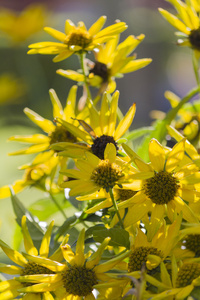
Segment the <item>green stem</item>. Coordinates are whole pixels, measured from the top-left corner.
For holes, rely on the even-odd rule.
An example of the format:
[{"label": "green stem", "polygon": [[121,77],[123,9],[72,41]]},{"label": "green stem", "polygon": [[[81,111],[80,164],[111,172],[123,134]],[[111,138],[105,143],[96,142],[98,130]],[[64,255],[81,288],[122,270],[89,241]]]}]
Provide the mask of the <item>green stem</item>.
[{"label": "green stem", "polygon": [[200,83],[199,72],[199,57],[196,56],[194,50],[193,53],[192,59],[194,72],[196,80],[198,87],[200,87]]},{"label": "green stem", "polygon": [[80,57],[81,68],[84,76],[84,81],[85,87],[87,91],[87,97],[91,99],[91,94],[90,92],[88,83],[87,78],[88,72],[86,68],[85,61],[85,54],[86,53],[82,52],[79,57]]},{"label": "green stem", "polygon": [[51,193],[49,193],[50,197],[53,202],[57,207],[60,212],[61,212],[65,219],[67,219],[67,217],[65,213],[60,205],[55,198]]},{"label": "green stem", "polygon": [[124,229],[124,227],[123,222],[119,213],[119,211],[115,200],[114,197],[112,189],[109,189],[110,196],[113,204],[113,206],[118,217],[119,221],[120,224],[123,229]]}]

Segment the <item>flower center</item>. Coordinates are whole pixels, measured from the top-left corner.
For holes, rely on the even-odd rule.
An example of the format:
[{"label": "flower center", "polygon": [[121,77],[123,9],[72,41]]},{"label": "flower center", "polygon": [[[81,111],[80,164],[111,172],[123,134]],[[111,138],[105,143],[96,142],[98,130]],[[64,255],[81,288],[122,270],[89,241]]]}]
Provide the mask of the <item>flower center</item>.
[{"label": "flower center", "polygon": [[84,266],[80,266],[74,265],[75,266],[70,266],[68,270],[62,273],[62,278],[64,286],[66,290],[69,294],[80,296],[85,296],[89,295],[92,291],[95,284],[97,284],[97,280],[95,272],[93,270],[89,269]]},{"label": "flower center", "polygon": [[129,199],[134,196],[137,192],[130,189],[116,189],[116,191],[120,201],[124,201],[128,199]]},{"label": "flower center", "polygon": [[193,280],[200,276],[200,265],[197,263],[189,263],[187,264],[183,264],[183,265],[180,269],[177,275],[176,286],[179,287],[184,287],[191,284]]},{"label": "flower center", "polygon": [[194,252],[196,257],[200,257],[200,235],[198,234],[193,234],[189,235],[185,238],[184,242],[183,242],[185,247],[191,251]]},{"label": "flower center", "polygon": [[[28,275],[45,274],[54,274],[54,272],[47,268],[39,265],[33,262],[28,262],[22,270],[20,275],[23,276]],[[23,284],[24,286],[28,286],[32,285],[32,283],[24,282]]]},{"label": "flower center", "polygon": [[95,182],[97,186],[98,186],[107,190],[105,191],[109,191],[109,189],[114,187],[119,179],[124,176],[121,167],[114,163],[111,163],[107,160],[102,160],[97,167],[97,168],[94,169],[91,176],[91,180]]},{"label": "flower center", "polygon": [[191,31],[189,36],[189,40],[191,44],[194,49],[200,50],[200,28],[196,29]]},{"label": "flower center", "polygon": [[64,43],[68,45],[69,46],[79,46],[84,49],[85,48],[92,42],[92,38],[88,32],[80,28],[76,28],[78,29],[75,29],[70,33],[69,34],[66,38]]},{"label": "flower center", "polygon": [[94,140],[92,145],[91,147],[92,153],[101,159],[104,159],[104,152],[106,147],[108,143],[113,143],[116,148],[117,151],[118,149],[118,148],[117,144],[112,136],[103,135],[99,137],[98,137]]},{"label": "flower center", "polygon": [[139,271],[140,271],[147,260],[147,256],[151,254],[152,255],[156,255],[162,258],[163,256],[161,251],[154,247],[146,247],[140,246],[142,247],[136,247],[132,252],[129,258],[128,268],[128,272]]},{"label": "flower center", "polygon": [[62,126],[56,126],[54,131],[49,134],[50,142],[50,144],[52,144],[60,142],[68,142],[75,143],[77,140],[75,136],[73,135]]},{"label": "flower center", "polygon": [[144,189],[145,193],[152,201],[153,202],[159,205],[166,204],[170,201],[173,200],[177,193],[179,187],[178,182],[176,178],[174,178],[172,174],[165,171],[161,171],[157,173],[155,172],[154,176],[146,180],[146,182],[144,185]]},{"label": "flower center", "polygon": [[95,75],[100,76],[102,78],[103,82],[107,82],[108,80],[109,75],[109,71],[106,64],[96,61],[93,67],[89,72],[94,74]]}]

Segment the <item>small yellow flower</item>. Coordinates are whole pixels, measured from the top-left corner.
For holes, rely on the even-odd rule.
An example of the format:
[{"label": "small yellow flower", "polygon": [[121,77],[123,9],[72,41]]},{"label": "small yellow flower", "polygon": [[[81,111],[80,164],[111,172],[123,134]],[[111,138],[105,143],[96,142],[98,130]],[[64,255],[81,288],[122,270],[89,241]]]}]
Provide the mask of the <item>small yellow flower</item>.
[{"label": "small yellow flower", "polygon": [[[119,35],[117,35],[111,40],[104,44],[99,47],[98,51],[94,52],[95,56],[95,62],[90,61],[88,64],[90,68],[88,76],[88,81],[89,85],[94,86],[100,88],[101,93],[107,90],[108,93],[112,93],[116,89],[116,85],[115,78],[121,78],[124,74],[135,71],[144,67],[149,64],[152,60],[148,58],[140,59],[136,59],[136,55],[129,56],[130,53],[134,51],[137,46],[141,43],[145,36],[142,34],[136,37],[131,34],[126,40],[119,44],[118,43],[119,39]],[[84,82],[84,75],[74,71],[70,70],[63,70],[59,69],[57,73],[67,78],[80,82]]]},{"label": "small yellow flower", "polygon": [[81,159],[77,160],[76,165],[79,170],[72,170],[68,169],[62,173],[67,176],[76,179],[62,183],[60,187],[66,188],[70,188],[69,195],[73,196],[78,195],[85,195],[90,194],[101,189],[108,191],[116,186],[121,186],[122,183],[128,181],[127,165],[124,160],[117,157],[116,154],[116,147],[111,143],[106,146],[104,154],[104,160],[99,159],[98,157],[89,152],[85,154],[87,159]]},{"label": "small yellow flower", "polygon": [[[22,276],[36,274],[40,274],[40,276],[45,278],[47,274],[53,274],[52,270],[48,268],[48,266],[43,267],[37,263],[30,261],[26,258],[26,253],[22,254],[17,251],[12,249],[6,244],[0,240],[0,246],[5,253],[16,265],[8,265],[1,263],[0,266],[0,271],[3,273]],[[18,299],[17,295],[23,298],[22,299],[32,300],[33,298],[39,300],[42,293],[46,294],[47,299],[54,299],[49,292],[45,290],[41,291],[40,295],[35,296],[34,291],[33,293],[25,294],[20,292],[19,289],[23,288],[29,285],[34,289],[33,282],[31,282],[27,285],[26,283],[20,282],[15,279],[8,279],[10,280],[0,282],[0,300]],[[24,244],[27,255],[33,255],[36,257],[46,259],[49,255],[49,249],[51,234],[53,227],[54,221],[51,222],[42,240],[38,255],[38,251],[34,245],[27,226],[26,221],[26,216],[22,216],[22,232],[24,240]],[[47,259],[50,261],[63,261],[63,257],[60,247]],[[63,243],[66,243],[68,237],[64,239]]]},{"label": "small yellow flower", "polygon": [[106,20],[106,16],[102,16],[87,30],[84,22],[80,21],[77,27],[71,20],[67,19],[65,25],[65,34],[59,31],[45,26],[44,30],[59,41],[62,43],[52,42],[41,42],[29,45],[29,48],[33,48],[27,52],[29,54],[37,54],[35,53],[44,54],[57,54],[52,61],[56,62],[61,61],[69,57],[74,53],[87,52],[92,50],[113,37],[115,35],[125,30],[128,26],[123,22],[119,22],[101,30]]},{"label": "small yellow flower", "polygon": [[200,176],[199,169],[185,154],[185,139],[183,139],[175,145],[172,149],[163,147],[157,140],[152,139],[149,145],[149,151],[150,163],[146,163],[133,151],[125,144],[124,148],[127,153],[135,163],[140,171],[130,176],[133,181],[129,184],[124,184],[123,188],[131,189],[138,192],[131,198],[123,202],[118,205],[119,208],[129,208],[124,221],[124,226],[126,227],[130,226],[143,218],[146,214],[151,213],[151,222],[154,223],[154,228],[156,231],[156,227],[163,219],[167,215],[169,219],[173,222],[175,214],[183,212],[183,218],[190,222],[198,222],[198,219],[195,213],[191,209],[187,203],[191,203],[197,199],[199,199],[200,193],[196,190],[195,185],[200,182]]},{"label": "small yellow flower", "polygon": [[31,187],[31,186],[46,192],[51,192],[49,193],[54,194],[59,193],[60,189],[57,184],[53,181],[57,167],[58,167],[59,159],[58,157],[52,155],[52,152],[43,152],[45,153],[38,154],[35,158],[31,164],[24,165],[20,167],[21,170],[25,170],[21,180],[17,180],[12,184],[11,184],[0,187],[0,200],[11,196],[10,186],[12,188],[15,194],[16,194],[22,191],[27,187]]},{"label": "small yellow flower", "polygon": [[32,261],[44,267],[47,267],[52,270],[55,274],[47,275],[46,277],[38,275],[29,275],[21,276],[15,279],[21,282],[32,282],[39,283],[32,286],[24,287],[18,290],[21,292],[29,293],[33,292],[38,293],[42,290],[45,291],[53,291],[57,299],[62,300],[66,299],[77,300],[96,300],[92,292],[92,291],[101,287],[105,288],[120,285],[120,280],[116,280],[112,278],[112,274],[106,273],[109,271],[118,263],[129,255],[129,251],[122,254],[103,263],[99,263],[103,252],[110,240],[110,238],[106,238],[99,247],[98,250],[91,255],[91,251],[84,255],[84,244],[85,232],[84,228],[80,233],[77,241],[75,254],[71,249],[70,245],[66,244],[61,246],[62,253],[67,263],[60,263],[49,259],[26,254],[25,256]]},{"label": "small yellow flower", "polygon": [[[200,24],[199,15],[198,17],[199,3],[196,2],[198,1],[190,1],[190,3],[189,4],[184,2],[180,0],[168,0],[175,8],[177,10],[178,16],[176,16],[161,8],[159,8],[159,10],[163,17],[173,26],[179,30],[178,35],[182,38],[178,40],[178,45],[191,47],[195,52],[199,52],[200,50]],[[196,12],[195,9],[196,8],[198,9]],[[193,6],[194,3],[194,8]]]},{"label": "small yellow flower", "polygon": [[121,138],[129,128],[133,120],[135,114],[136,108],[135,103],[132,105],[127,113],[116,126],[117,122],[119,92],[117,90],[109,101],[109,94],[105,93],[103,97],[100,111],[96,110],[92,102],[88,102],[89,115],[90,119],[90,124],[88,124],[82,119],[77,119],[84,130],[82,130],[74,125],[61,119],[56,120],[64,127],[73,135],[80,141],[83,143],[80,145],[69,143],[59,143],[54,146],[53,144],[52,148],[61,151],[58,155],[64,156],[75,157],[73,158],[83,157],[86,151],[91,151],[95,155],[101,159],[105,158],[104,157],[104,151],[108,143],[112,143],[118,151],[118,144]]},{"label": "small yellow flower", "polygon": [[19,44],[25,41],[31,36],[36,33],[42,30],[43,27],[47,16],[46,9],[43,5],[39,4],[33,4],[35,5],[30,5],[25,8],[20,14],[15,11],[3,8],[1,8],[0,13],[0,30],[4,33],[11,39],[14,44]]}]

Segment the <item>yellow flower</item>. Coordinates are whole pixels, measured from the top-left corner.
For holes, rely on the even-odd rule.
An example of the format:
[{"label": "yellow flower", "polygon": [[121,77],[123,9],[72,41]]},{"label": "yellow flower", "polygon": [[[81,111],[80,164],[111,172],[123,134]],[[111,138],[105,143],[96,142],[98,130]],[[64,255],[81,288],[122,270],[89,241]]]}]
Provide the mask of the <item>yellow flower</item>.
[{"label": "yellow flower", "polygon": [[[151,300],[172,299],[191,299],[187,296],[192,296],[196,289],[196,295],[199,295],[200,277],[200,265],[199,260],[192,259],[190,262],[182,262],[178,266],[174,256],[172,256],[170,275],[164,263],[161,263],[161,281],[157,280],[151,276],[147,274],[147,281],[151,283],[158,288],[158,294],[154,296],[152,294]],[[196,299],[195,293],[194,296]]]},{"label": "yellow flower", "polygon": [[[22,276],[34,274],[41,274],[40,277],[46,277],[47,274],[54,274],[47,266],[43,267],[43,266],[36,263],[28,260],[25,253],[22,254],[17,251],[12,249],[6,244],[0,240],[0,246],[5,253],[16,265],[8,265],[1,263],[0,266],[0,271],[3,273]],[[47,259],[49,252],[49,247],[52,229],[53,227],[54,221],[51,222],[46,232],[43,237],[39,251],[38,255],[38,251],[34,245],[27,226],[26,221],[26,216],[23,216],[21,221],[22,225],[22,232],[24,240],[24,244],[27,255],[33,255],[39,258]],[[23,294],[18,290],[27,286],[27,284],[25,283],[18,282],[15,278],[0,282],[0,300],[16,299],[17,296],[21,296],[23,300],[41,299],[39,294],[35,296],[34,292],[27,294]],[[54,254],[49,257],[49,261],[63,261],[63,256],[60,248],[58,248]],[[44,298],[49,300],[53,299],[49,292],[44,290],[40,292],[48,295],[45,296],[50,298]],[[65,237],[63,243],[66,243],[67,239]],[[32,283],[30,282],[31,287],[34,289]]]},{"label": "yellow flower", "polygon": [[[104,92],[106,89],[110,94],[116,89],[116,85],[115,78],[121,78],[124,74],[135,71],[144,67],[149,64],[152,60],[148,58],[142,59],[136,59],[136,55],[128,56],[141,43],[145,36],[142,34],[136,37],[131,34],[126,40],[119,44],[118,43],[119,39],[119,35],[116,35],[113,39],[102,45],[100,45],[99,49],[95,53],[95,62],[90,61],[88,64],[90,68],[88,78],[88,82],[91,86],[100,87],[100,92]],[[84,75],[74,71],[70,70],[64,70],[58,69],[57,73],[67,78],[80,82],[84,82]]]},{"label": "yellow flower", "polygon": [[[16,141],[24,143],[33,144],[25,149],[10,153],[10,155],[15,155],[28,154],[39,153],[48,150],[54,153],[54,151],[50,150],[50,146],[54,143],[68,141],[72,142],[76,142],[76,137],[69,133],[64,127],[59,124],[55,124],[53,121],[46,119],[42,117],[38,114],[28,108],[25,108],[24,111],[31,121],[41,128],[44,132],[44,134],[38,134],[22,136],[18,135],[10,137],[9,140],[12,141]],[[70,123],[79,123],[72,118],[76,117],[75,113],[76,97],[77,86],[73,86],[70,91],[67,100],[64,110],[54,90],[50,89],[49,93],[53,108],[53,118],[61,118],[66,121]],[[85,117],[83,111],[80,116]]]},{"label": "yellow flower", "polygon": [[146,235],[141,228],[137,228],[134,231],[130,228],[131,239],[130,237],[131,245],[131,252],[129,256],[129,261],[127,267],[129,274],[133,272],[132,276],[138,272],[136,271],[141,271],[144,264],[147,270],[147,274],[152,274],[151,270],[155,270],[161,262],[170,257],[172,254],[173,249],[178,242],[178,236],[182,219],[179,215],[174,222],[170,225],[166,225],[165,220],[164,223],[152,237],[150,237],[149,230],[151,231],[150,226],[147,230]]},{"label": "yellow flower", "polygon": [[65,25],[65,34],[59,31],[49,27],[45,27],[44,30],[59,41],[62,43],[54,42],[41,42],[29,45],[29,48],[33,48],[27,52],[29,54],[34,54],[38,53],[43,54],[57,54],[52,61],[56,62],[61,61],[69,57],[74,53],[87,52],[92,50],[113,37],[115,35],[125,30],[128,26],[123,22],[119,22],[101,30],[106,20],[106,16],[102,16],[87,30],[84,22],[80,21],[77,27],[71,20],[67,19]]},{"label": "yellow flower", "polygon": [[108,191],[116,186],[121,186],[122,182],[127,182],[129,176],[127,170],[128,166],[123,159],[118,158],[116,155],[116,147],[111,143],[106,146],[104,154],[104,160],[99,159],[98,157],[89,152],[86,153],[86,159],[79,159],[76,163],[76,167],[80,170],[72,170],[68,169],[62,172],[65,176],[76,179],[68,181],[61,184],[61,187],[70,189],[69,195],[73,196],[78,195],[85,195],[90,194],[98,190],[103,189]]},{"label": "yellow flower", "polygon": [[51,151],[45,152],[37,155],[31,164],[24,165],[20,167],[21,170],[25,170],[22,179],[16,181],[12,184],[7,185],[0,187],[0,200],[11,196],[10,186],[12,188],[15,194],[19,193],[27,187],[32,186],[41,190],[47,192],[47,191],[53,194],[58,193],[60,189],[57,184],[53,181],[57,167],[59,162],[59,158],[55,156],[52,156],[52,152]]},{"label": "yellow flower", "polygon": [[200,45],[199,41],[200,33],[200,22],[199,18],[198,13],[194,8],[198,8],[199,10],[199,5],[197,6],[197,1],[194,1],[194,7],[192,6],[192,1],[188,4],[180,0],[167,0],[175,7],[176,11],[177,9],[178,17],[161,8],[159,8],[159,10],[163,17],[173,26],[179,30],[178,35],[182,38],[178,40],[178,45],[191,47],[195,52],[199,52],[200,50]]},{"label": "yellow flower", "polygon": [[132,181],[130,184],[124,184],[123,187],[137,191],[136,195],[129,199],[118,205],[119,208],[124,208],[128,207],[128,212],[124,221],[124,226],[126,227],[130,226],[143,218],[146,214],[151,213],[151,221],[154,225],[155,230],[160,221],[167,215],[169,219],[173,222],[175,215],[177,214],[183,213],[183,218],[190,222],[198,222],[197,217],[187,204],[199,199],[200,194],[195,188],[195,184],[199,183],[200,179],[199,169],[185,154],[185,139],[183,139],[175,145],[172,149],[163,147],[157,140],[152,139],[149,145],[149,150],[150,164],[145,162],[133,151],[125,144],[124,148],[127,153],[136,164],[140,172],[131,175]]},{"label": "yellow flower", "polygon": [[63,152],[59,152],[59,155],[63,156],[67,156],[76,158],[78,157],[82,158],[86,151],[90,151],[102,160],[104,157],[104,151],[108,143],[112,143],[118,151],[119,139],[123,136],[130,126],[133,120],[135,113],[136,108],[135,104],[132,105],[127,113],[116,126],[117,121],[118,105],[119,92],[117,90],[109,101],[109,94],[105,93],[103,97],[100,111],[98,112],[93,105],[92,101],[88,103],[89,114],[90,120],[90,124],[88,124],[84,121],[80,119],[77,119],[84,130],[82,130],[74,125],[61,119],[57,119],[58,122],[80,141],[85,142],[80,145],[69,143],[60,143],[52,147],[52,148]]},{"label": "yellow flower", "polygon": [[44,25],[46,17],[46,9],[43,5],[39,4],[33,4],[35,5],[30,5],[25,8],[20,14],[15,12],[15,11],[3,8],[1,8],[0,15],[0,31],[1,31],[7,35],[11,39],[14,44],[19,44],[27,40],[29,37],[38,32],[41,31]]},{"label": "yellow flower", "polygon": [[0,76],[0,91],[1,89],[0,98],[0,105],[6,105],[12,103],[13,103],[17,100],[16,99],[24,95],[26,91],[26,88],[25,84],[22,79],[20,79],[16,78],[13,74],[8,73],[4,73],[4,74]]},{"label": "yellow flower", "polygon": [[61,248],[63,255],[67,263],[61,263],[45,258],[39,257],[32,255],[25,255],[28,259],[44,267],[48,267],[56,274],[46,275],[46,277],[38,275],[26,275],[15,278],[21,282],[37,282],[37,284],[19,289],[20,292],[30,293],[33,292],[38,293],[41,291],[52,291],[55,295],[57,299],[62,300],[66,299],[75,300],[94,300],[93,289],[97,289],[102,287],[106,288],[114,286],[120,285],[120,280],[116,281],[112,276],[112,274],[106,273],[109,271],[118,263],[129,255],[129,251],[122,254],[103,263],[99,263],[103,252],[110,240],[110,238],[106,238],[95,252],[91,256],[91,251],[84,255],[84,243],[85,233],[84,229],[80,233],[76,245],[76,252],[74,253],[69,244],[62,245]]}]

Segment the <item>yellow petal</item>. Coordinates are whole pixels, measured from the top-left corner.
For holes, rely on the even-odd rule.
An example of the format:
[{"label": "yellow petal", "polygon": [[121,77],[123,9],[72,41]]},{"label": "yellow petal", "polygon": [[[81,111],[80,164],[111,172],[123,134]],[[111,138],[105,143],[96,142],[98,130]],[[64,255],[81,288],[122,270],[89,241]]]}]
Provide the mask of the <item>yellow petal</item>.
[{"label": "yellow petal", "polygon": [[95,36],[101,29],[104,25],[106,21],[107,17],[105,16],[101,16],[89,29],[88,31],[91,36]]},{"label": "yellow petal", "polygon": [[66,38],[66,35],[63,33],[59,31],[49,27],[45,27],[44,30],[53,37],[58,40],[62,42],[64,42]]},{"label": "yellow petal", "polygon": [[87,268],[91,269],[92,268],[99,263],[100,260],[103,253],[111,238],[109,237],[107,237],[101,244],[98,248],[99,249],[95,252],[93,254],[87,262],[86,264]]},{"label": "yellow petal", "polygon": [[110,108],[110,112],[109,123],[108,133],[106,133],[110,136],[114,136],[113,135],[115,131],[115,129],[117,114],[118,103],[119,95],[119,91],[116,91],[112,97]]},{"label": "yellow petal", "polygon": [[75,263],[79,266],[83,266],[85,262],[84,251],[84,245],[85,235],[85,231],[86,230],[82,229],[79,235],[76,246]]},{"label": "yellow petal", "polygon": [[165,161],[165,152],[162,146],[161,145],[156,139],[152,139],[149,144],[149,155],[152,165],[153,169],[158,172],[163,170],[164,169]]},{"label": "yellow petal", "polygon": [[25,107],[24,112],[29,118],[29,119],[37,125],[44,131],[48,133],[54,131],[55,127],[55,125],[49,120],[45,119],[33,111],[28,108],[26,108]]},{"label": "yellow petal", "polygon": [[114,139],[117,140],[128,130],[132,123],[133,119],[135,115],[136,108],[136,104],[134,103],[130,108],[126,115],[124,117],[120,122],[118,125],[114,134]]},{"label": "yellow petal", "polygon": [[27,263],[27,261],[25,257],[17,251],[14,250],[10,248],[7,244],[0,240],[0,245],[2,249],[5,253],[12,261],[21,266],[25,267]]},{"label": "yellow petal", "polygon": [[46,136],[42,134],[35,134],[33,135],[18,135],[12,136],[7,140],[12,141],[16,141],[20,142],[29,143],[38,144],[49,143],[49,137]]},{"label": "yellow petal", "polygon": [[68,18],[65,22],[65,32],[67,36],[73,29],[75,29],[75,26],[73,22],[69,19]]},{"label": "yellow petal", "polygon": [[32,239],[28,230],[28,228],[26,222],[26,217],[25,214],[22,218],[21,222],[22,232],[24,239],[24,245],[26,250],[28,254],[37,256],[38,254],[38,252],[33,243]]},{"label": "yellow petal", "polygon": [[111,162],[109,163],[114,163],[116,159],[116,154],[117,154],[115,145],[112,143],[108,143],[106,146],[104,153],[104,157],[105,161],[107,159]]},{"label": "yellow petal", "polygon": [[185,140],[187,139],[184,139],[178,143],[174,146],[172,150],[169,154],[167,158],[166,165],[165,167],[166,171],[170,173],[171,172],[177,167],[178,167],[181,161],[183,160],[185,148]]},{"label": "yellow petal", "polygon": [[58,117],[62,118],[63,116],[63,109],[60,101],[54,89],[50,89],[49,92],[50,98],[52,103],[53,109],[53,118]]},{"label": "yellow petal", "polygon": [[0,272],[12,275],[19,274],[21,274],[22,268],[12,265],[7,265],[3,263],[0,263]]},{"label": "yellow petal", "polygon": [[133,60],[129,62],[122,68],[121,67],[120,73],[126,73],[133,72],[139,69],[143,68],[148,65],[152,62],[152,59],[148,58],[143,58],[145,59],[139,59]]},{"label": "yellow petal", "polygon": [[51,238],[52,229],[54,225],[54,221],[52,221],[48,227],[48,228],[42,240],[39,252],[40,254],[40,256],[44,257],[48,257],[49,251],[50,240]]},{"label": "yellow petal", "polygon": [[110,114],[108,102],[107,93],[104,93],[102,101],[101,109],[100,113],[100,117],[99,120],[102,133],[106,135],[108,131],[109,119]]}]

